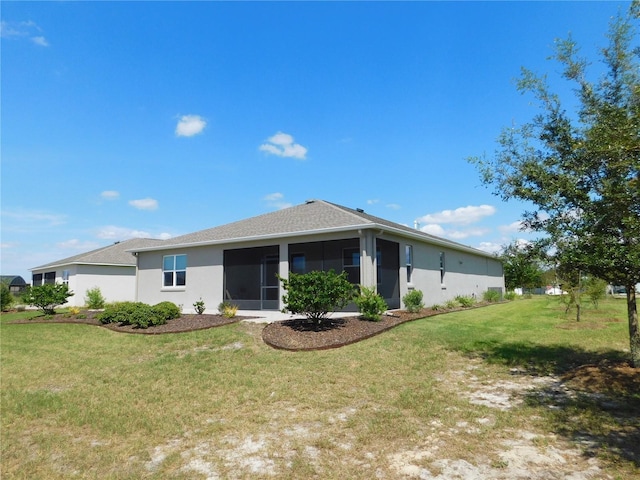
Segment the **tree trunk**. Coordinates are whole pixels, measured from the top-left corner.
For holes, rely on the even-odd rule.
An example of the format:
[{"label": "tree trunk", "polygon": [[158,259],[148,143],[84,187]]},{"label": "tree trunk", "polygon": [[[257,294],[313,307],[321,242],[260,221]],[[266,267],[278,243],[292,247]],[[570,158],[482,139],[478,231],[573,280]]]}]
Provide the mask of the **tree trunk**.
[{"label": "tree trunk", "polygon": [[638,314],[636,300],[635,285],[626,285],[627,299],[627,306],[629,326],[631,359],[632,366],[636,368],[640,368],[640,332]]}]

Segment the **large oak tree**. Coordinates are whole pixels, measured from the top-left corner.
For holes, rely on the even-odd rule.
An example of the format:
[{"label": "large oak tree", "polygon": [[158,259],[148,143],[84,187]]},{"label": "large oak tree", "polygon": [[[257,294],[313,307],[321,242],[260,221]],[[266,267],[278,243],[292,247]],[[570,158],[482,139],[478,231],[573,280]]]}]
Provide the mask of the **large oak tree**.
[{"label": "large oak tree", "polygon": [[640,49],[637,45],[637,24],[640,17],[640,0],[633,0],[628,12],[621,13],[612,19],[608,33],[609,44],[601,50],[601,60],[605,67],[604,75],[595,80],[589,78],[591,64],[580,56],[579,47],[571,37],[557,41],[554,59],[561,65],[563,78],[575,85],[575,108],[567,111],[559,95],[551,90],[546,78],[524,68],[517,85],[520,92],[532,94],[538,103],[539,112],[530,122],[518,127],[505,128],[499,138],[499,146],[494,156],[469,159],[478,166],[484,183],[493,186],[496,194],[506,200],[517,199],[532,202],[536,210],[523,213],[524,227],[543,233],[537,243],[560,264],[626,287],[632,365],[640,368],[640,335],[635,288],[640,278]]}]

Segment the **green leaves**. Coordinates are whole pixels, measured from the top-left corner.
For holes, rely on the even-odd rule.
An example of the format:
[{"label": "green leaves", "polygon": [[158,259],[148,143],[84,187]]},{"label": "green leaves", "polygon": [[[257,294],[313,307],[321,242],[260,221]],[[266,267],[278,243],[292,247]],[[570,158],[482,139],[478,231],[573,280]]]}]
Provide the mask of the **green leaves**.
[{"label": "green leaves", "polygon": [[70,291],[67,284],[45,284],[39,286],[29,287],[24,293],[22,297],[23,301],[29,305],[37,307],[42,310],[45,315],[51,315],[55,314],[55,307],[63,304],[67,302],[68,297],[75,295]]},{"label": "green leaves", "polygon": [[290,273],[288,279],[278,277],[287,293],[283,296],[284,310],[296,314],[304,314],[308,319],[320,322],[329,312],[342,309],[353,299],[357,288],[348,281],[347,273],[336,274],[334,270],[328,271],[314,271],[304,274]]}]

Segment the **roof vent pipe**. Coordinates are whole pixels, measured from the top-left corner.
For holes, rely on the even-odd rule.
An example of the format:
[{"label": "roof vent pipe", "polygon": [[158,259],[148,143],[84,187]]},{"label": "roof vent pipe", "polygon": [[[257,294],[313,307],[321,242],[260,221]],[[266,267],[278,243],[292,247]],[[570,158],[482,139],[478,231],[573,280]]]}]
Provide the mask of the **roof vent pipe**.
[{"label": "roof vent pipe", "polygon": [[420,226],[420,224],[417,219],[415,220],[414,221],[414,229],[418,230]]}]

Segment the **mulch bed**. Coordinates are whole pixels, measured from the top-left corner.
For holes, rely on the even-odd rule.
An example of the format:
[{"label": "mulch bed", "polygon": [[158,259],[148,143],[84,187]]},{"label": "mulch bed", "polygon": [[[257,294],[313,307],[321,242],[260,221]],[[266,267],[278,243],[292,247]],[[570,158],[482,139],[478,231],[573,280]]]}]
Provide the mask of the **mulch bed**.
[{"label": "mulch bed", "polygon": [[[336,348],[351,344],[374,336],[405,322],[462,309],[460,308],[436,310],[426,308],[416,313],[411,313],[401,310],[394,311],[388,315],[384,315],[380,321],[368,321],[356,316],[352,317],[339,317],[327,319],[319,323],[310,321],[305,318],[298,318],[270,323],[263,328],[262,335],[263,341],[272,348],[295,351],[306,351]],[[16,324],[49,323],[65,323],[95,325],[117,332],[152,335],[185,332],[206,329],[235,323],[252,317],[241,317],[227,318],[220,315],[204,314],[186,314],[177,319],[169,320],[166,324],[142,329],[130,325],[110,324],[102,324],[96,317],[101,312],[83,311],[84,319],[66,314],[59,314],[49,318],[43,316],[25,320],[10,322]],[[484,303],[478,303],[473,307],[481,307]]]},{"label": "mulch bed", "polygon": [[444,312],[424,309],[417,313],[409,313],[405,311],[395,311],[388,315],[383,316],[380,321],[368,321],[356,316],[325,319],[320,323],[303,318],[280,321],[269,324],[263,329],[262,334],[263,341],[274,348],[286,350],[299,351],[321,350],[342,347],[377,335],[405,322],[433,315]]},{"label": "mulch bed", "polygon": [[164,325],[153,326],[146,329],[138,328],[132,325],[110,324],[103,324],[96,318],[99,312],[92,312],[82,312],[87,318],[78,318],[74,316],[68,316],[61,314],[56,315],[51,318],[37,317],[31,319],[14,321],[8,323],[21,324],[46,323],[64,323],[94,325],[103,327],[113,331],[126,333],[151,335],[186,332],[206,329],[234,323],[249,317],[241,317],[227,318],[221,315],[203,314],[187,314],[175,319],[170,320]]}]

